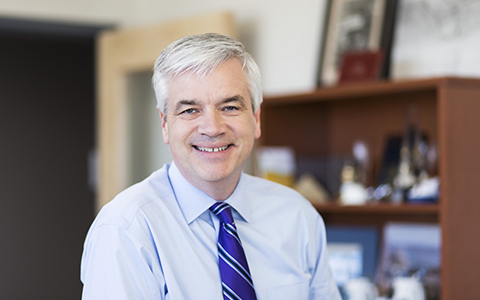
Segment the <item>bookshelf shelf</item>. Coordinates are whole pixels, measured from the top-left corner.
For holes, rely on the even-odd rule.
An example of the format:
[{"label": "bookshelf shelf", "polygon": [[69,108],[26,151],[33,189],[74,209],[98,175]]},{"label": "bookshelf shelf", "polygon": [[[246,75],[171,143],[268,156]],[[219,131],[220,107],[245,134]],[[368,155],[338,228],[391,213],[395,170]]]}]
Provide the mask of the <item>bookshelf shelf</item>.
[{"label": "bookshelf shelf", "polygon": [[318,204],[314,205],[317,210],[321,213],[354,214],[403,214],[408,215],[415,214],[419,214],[438,215],[439,210],[439,206],[436,204],[388,204],[388,203],[361,205],[345,205],[333,203],[329,203],[327,204]]}]

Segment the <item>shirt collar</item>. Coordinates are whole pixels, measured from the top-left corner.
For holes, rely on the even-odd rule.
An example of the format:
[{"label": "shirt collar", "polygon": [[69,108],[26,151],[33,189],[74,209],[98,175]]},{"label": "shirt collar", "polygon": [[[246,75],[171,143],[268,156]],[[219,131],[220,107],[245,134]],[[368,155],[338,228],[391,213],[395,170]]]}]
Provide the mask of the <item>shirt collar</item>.
[{"label": "shirt collar", "polygon": [[[216,200],[194,186],[182,176],[175,163],[172,163],[168,171],[168,175],[178,203],[186,221],[189,224],[200,216],[214,204]],[[247,222],[250,220],[250,210],[251,206],[244,187],[243,180],[244,175],[242,174],[240,180],[231,196],[224,201],[233,207],[233,214],[234,218],[240,218]]]}]

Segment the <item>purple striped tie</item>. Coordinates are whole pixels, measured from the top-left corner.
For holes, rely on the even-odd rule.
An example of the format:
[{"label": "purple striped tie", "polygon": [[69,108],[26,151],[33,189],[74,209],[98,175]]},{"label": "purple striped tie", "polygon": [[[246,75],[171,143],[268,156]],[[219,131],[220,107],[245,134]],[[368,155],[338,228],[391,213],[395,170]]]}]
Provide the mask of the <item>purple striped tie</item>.
[{"label": "purple striped tie", "polygon": [[236,228],[230,207],[227,203],[221,202],[217,202],[209,209],[220,219],[220,230],[218,240],[218,244],[219,267],[222,280],[223,295],[225,300],[256,300],[256,297],[246,258]]}]

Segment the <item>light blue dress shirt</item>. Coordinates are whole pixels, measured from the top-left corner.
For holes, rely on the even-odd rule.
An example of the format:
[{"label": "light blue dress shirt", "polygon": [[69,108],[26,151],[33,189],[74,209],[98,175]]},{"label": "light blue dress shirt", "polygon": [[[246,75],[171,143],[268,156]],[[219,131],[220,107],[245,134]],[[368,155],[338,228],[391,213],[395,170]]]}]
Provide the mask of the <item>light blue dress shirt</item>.
[{"label": "light blue dress shirt", "polygon": [[[222,300],[221,280],[218,267],[217,244],[219,221],[208,208],[216,201],[189,183],[180,173],[177,167],[172,163],[155,172],[145,180],[125,190],[103,208],[90,228],[85,242],[81,268],[81,279],[84,284],[83,300],[161,299],[184,300]],[[233,214],[249,265],[258,300],[279,299],[297,300],[306,299],[340,300],[341,298],[330,271],[327,258],[325,230],[323,220],[309,202],[293,190],[281,185],[243,173],[233,194],[226,200],[233,208]]]}]

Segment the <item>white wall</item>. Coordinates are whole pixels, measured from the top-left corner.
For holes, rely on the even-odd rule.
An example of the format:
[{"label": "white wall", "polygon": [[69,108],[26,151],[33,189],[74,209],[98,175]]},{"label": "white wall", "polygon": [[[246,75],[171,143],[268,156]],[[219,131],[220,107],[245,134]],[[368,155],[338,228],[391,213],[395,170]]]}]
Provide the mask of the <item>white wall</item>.
[{"label": "white wall", "polygon": [[37,0],[2,0],[0,3],[0,17],[10,17],[26,19],[55,21],[79,23],[116,24],[124,21],[127,15],[129,9],[133,3],[129,4],[129,0]]},{"label": "white wall", "polygon": [[315,86],[322,27],[327,0],[249,0],[237,1],[215,0],[184,0],[180,1],[162,0],[18,0],[2,0],[0,4],[0,16],[84,23],[117,24],[123,27],[130,27],[182,18],[194,15],[222,11],[231,11],[235,15],[239,32],[239,38],[258,62],[263,74],[265,94],[272,94],[310,90]]},{"label": "white wall", "polygon": [[246,46],[248,51],[255,57],[262,71],[264,83],[264,90],[266,94],[271,94],[309,90],[315,88],[322,28],[326,4],[326,0],[245,0],[241,1],[207,0],[203,1],[193,0],[176,1],[162,0],[138,0],[135,13],[130,18],[125,20],[125,25],[140,24],[185,17],[190,15],[208,13],[213,11],[228,10],[234,13],[239,31],[239,38]]}]

